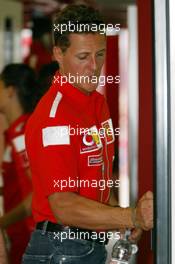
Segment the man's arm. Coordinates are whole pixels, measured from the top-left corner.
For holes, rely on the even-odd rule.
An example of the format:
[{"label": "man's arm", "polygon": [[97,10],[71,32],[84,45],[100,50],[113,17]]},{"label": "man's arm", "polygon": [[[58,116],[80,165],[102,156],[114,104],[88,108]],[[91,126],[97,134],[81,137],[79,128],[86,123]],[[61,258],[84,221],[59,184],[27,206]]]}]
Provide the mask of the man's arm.
[{"label": "man's arm", "polygon": [[114,188],[111,188],[109,201],[109,205],[112,206],[118,206],[118,202],[116,198],[116,196],[114,192]]},{"label": "man's arm", "polygon": [[6,228],[12,224],[13,224],[25,218],[26,217],[31,215],[31,206],[32,194],[29,194],[26,198],[25,200],[24,200],[16,207],[1,217],[0,218],[0,227],[2,228]]},{"label": "man's arm", "polygon": [[[31,209],[32,197],[32,193],[30,193],[25,199],[14,208],[7,213],[0,217],[0,227],[2,228],[6,228],[12,224],[13,224],[31,215]],[[26,178],[28,176],[31,181],[31,173],[30,168],[26,168],[25,171]]]},{"label": "man's arm", "polygon": [[67,192],[61,192],[59,193],[55,193],[49,196],[49,202],[52,210],[57,220],[63,224],[72,226],[94,230],[100,229],[105,230],[111,230],[121,228],[134,228],[136,223],[144,230],[150,230],[153,226],[153,197],[151,192],[147,192],[140,200],[136,209],[133,213],[133,208],[128,208],[124,209],[119,207],[113,207],[91,200],[81,196],[75,193]]}]

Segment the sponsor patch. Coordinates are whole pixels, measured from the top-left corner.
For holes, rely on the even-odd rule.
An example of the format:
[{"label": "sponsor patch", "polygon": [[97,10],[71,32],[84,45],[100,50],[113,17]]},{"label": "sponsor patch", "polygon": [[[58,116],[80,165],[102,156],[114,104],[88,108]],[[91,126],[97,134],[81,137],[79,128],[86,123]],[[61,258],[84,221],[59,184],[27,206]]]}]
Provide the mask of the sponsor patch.
[{"label": "sponsor patch", "polygon": [[99,166],[103,164],[103,159],[102,155],[91,155],[93,156],[88,156],[88,166]]},{"label": "sponsor patch", "polygon": [[69,130],[68,126],[54,126],[50,127],[47,127],[43,129],[42,130],[42,135],[43,145],[44,147],[54,145],[70,145],[70,139]]},{"label": "sponsor patch", "polygon": [[80,153],[85,153],[94,151],[99,149],[102,148],[102,144],[101,139],[99,135],[98,130],[96,126],[91,126],[93,127],[89,128],[89,131],[86,131],[83,136],[82,141]]},{"label": "sponsor patch", "polygon": [[115,138],[114,136],[114,132],[113,128],[112,121],[113,120],[109,119],[107,120],[101,124],[105,131],[105,136],[107,144],[109,144],[113,142],[114,142]]}]

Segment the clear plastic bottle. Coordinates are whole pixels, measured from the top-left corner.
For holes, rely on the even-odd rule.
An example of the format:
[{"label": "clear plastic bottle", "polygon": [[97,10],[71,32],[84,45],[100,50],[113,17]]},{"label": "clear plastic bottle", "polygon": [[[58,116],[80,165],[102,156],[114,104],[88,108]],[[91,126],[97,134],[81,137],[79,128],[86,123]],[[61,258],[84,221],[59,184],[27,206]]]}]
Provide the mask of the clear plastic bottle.
[{"label": "clear plastic bottle", "polygon": [[128,264],[133,254],[134,256],[138,250],[138,248],[136,244],[128,240],[129,234],[130,236],[130,231],[127,230],[122,238],[115,243],[113,247],[111,259],[110,264]]}]

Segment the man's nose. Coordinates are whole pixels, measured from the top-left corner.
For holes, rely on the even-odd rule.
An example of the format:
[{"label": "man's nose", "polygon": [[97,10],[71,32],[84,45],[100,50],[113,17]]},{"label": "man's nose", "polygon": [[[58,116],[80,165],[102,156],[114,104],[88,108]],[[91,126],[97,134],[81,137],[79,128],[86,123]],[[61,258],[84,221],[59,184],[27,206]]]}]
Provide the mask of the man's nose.
[{"label": "man's nose", "polygon": [[96,71],[97,69],[97,61],[96,57],[91,57],[90,60],[89,65],[91,70]]}]

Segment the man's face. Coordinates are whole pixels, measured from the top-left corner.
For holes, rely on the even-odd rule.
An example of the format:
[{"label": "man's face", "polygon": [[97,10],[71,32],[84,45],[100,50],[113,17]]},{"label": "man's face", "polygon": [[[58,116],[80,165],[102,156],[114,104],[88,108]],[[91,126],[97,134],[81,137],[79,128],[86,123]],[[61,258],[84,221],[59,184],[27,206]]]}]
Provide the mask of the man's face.
[{"label": "man's face", "polygon": [[[80,34],[74,33],[69,35],[70,42],[71,44],[63,54],[61,51],[57,53],[56,49],[60,49],[56,46],[54,53],[56,58],[59,62],[60,68],[60,73],[64,76],[68,76],[68,75],[77,77],[86,77],[79,80],[76,78],[73,85],[82,91],[86,93],[92,92],[97,88],[98,82],[95,82],[100,75],[102,67],[104,62],[105,56],[106,43],[104,35],[98,33],[92,34],[93,33],[85,34]],[[93,82],[91,82],[92,76],[96,76],[93,78]],[[71,82],[72,84],[73,79],[72,77]]]}]

